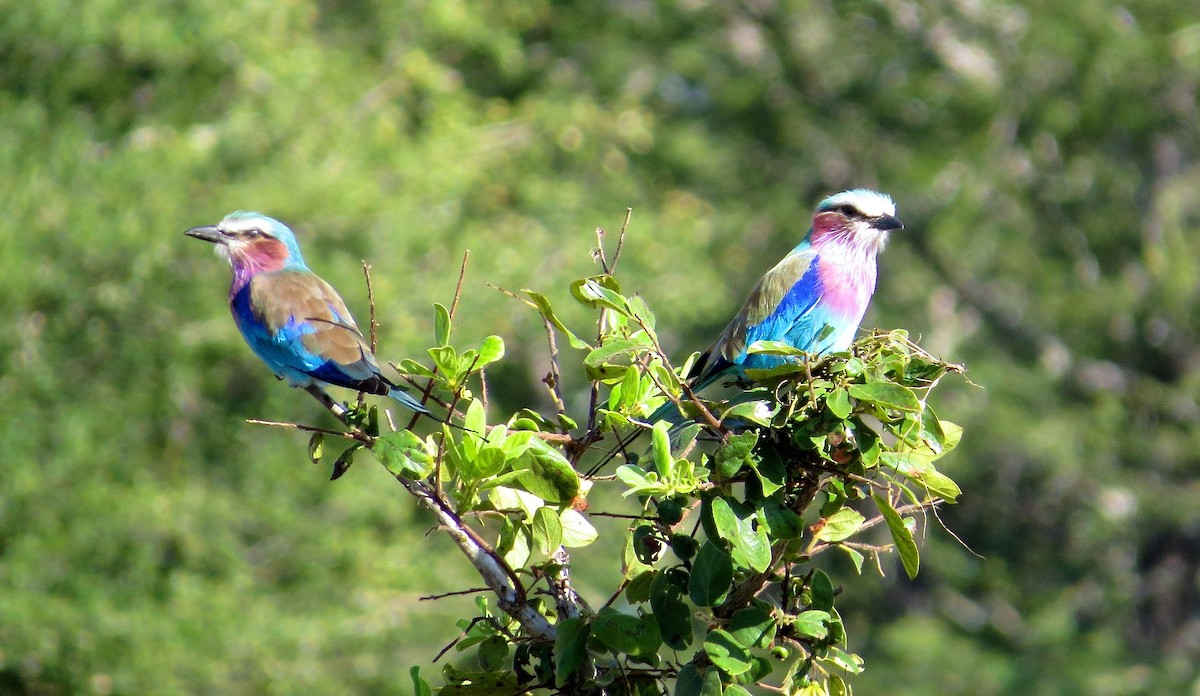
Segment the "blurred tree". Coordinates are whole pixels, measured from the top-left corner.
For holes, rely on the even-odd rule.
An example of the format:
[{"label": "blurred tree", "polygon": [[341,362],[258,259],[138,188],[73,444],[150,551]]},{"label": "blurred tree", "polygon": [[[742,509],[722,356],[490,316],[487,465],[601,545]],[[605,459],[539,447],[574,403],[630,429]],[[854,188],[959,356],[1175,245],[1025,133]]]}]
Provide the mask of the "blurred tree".
[{"label": "blurred tree", "polygon": [[[1200,80],[1200,25],[1187,3],[899,1],[339,2],[218,4],[49,0],[0,6],[0,296],[14,309],[0,319],[0,439],[7,474],[0,483],[0,637],[4,683],[57,692],[391,691],[418,654],[402,651],[415,626],[445,631],[452,607],[410,613],[408,587],[428,591],[456,581],[379,548],[423,545],[414,517],[381,486],[334,486],[296,471],[288,438],[247,429],[240,418],[313,416],[313,407],[261,374],[223,315],[221,270],[182,241],[181,231],[237,208],[260,209],[297,225],[312,259],[361,314],[365,293],[353,294],[360,258],[375,263],[383,358],[408,355],[427,343],[429,303],[450,296],[461,251],[475,249],[459,329],[466,336],[505,335],[511,358],[492,380],[508,406],[540,395],[541,325],[480,285],[560,287],[579,275],[596,226],[616,227],[627,205],[636,208],[625,282],[656,307],[666,348],[686,352],[721,326],[757,276],[795,242],[814,200],[852,184],[892,192],[912,233],[893,241],[869,325],[909,327],[934,353],[968,364],[983,390],[963,389],[949,406],[969,432],[950,472],[974,493],[944,519],[983,559],[934,534],[927,542],[935,571],[847,607],[869,663],[863,688],[903,693],[1155,694],[1194,690],[1200,651],[1197,575],[1200,390],[1197,84]],[[568,374],[569,396],[582,400],[583,376]]]}]

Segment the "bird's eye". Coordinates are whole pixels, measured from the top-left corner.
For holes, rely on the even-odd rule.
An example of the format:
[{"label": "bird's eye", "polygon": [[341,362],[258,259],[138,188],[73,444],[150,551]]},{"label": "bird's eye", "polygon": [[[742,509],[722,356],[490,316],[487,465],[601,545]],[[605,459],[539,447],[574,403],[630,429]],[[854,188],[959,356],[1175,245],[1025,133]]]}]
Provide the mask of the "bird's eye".
[{"label": "bird's eye", "polygon": [[262,231],[256,228],[251,228],[245,231],[245,236],[248,238],[254,239],[262,236]]},{"label": "bird's eye", "polygon": [[849,218],[855,218],[862,217],[861,213],[854,207],[848,204],[845,204],[838,207],[837,211]]}]

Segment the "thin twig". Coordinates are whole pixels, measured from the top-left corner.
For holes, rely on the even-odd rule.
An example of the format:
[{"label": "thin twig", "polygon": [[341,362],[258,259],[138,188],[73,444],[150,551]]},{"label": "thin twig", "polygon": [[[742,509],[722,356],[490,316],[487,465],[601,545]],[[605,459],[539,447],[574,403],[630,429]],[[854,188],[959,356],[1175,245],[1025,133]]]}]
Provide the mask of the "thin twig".
[{"label": "thin twig", "polygon": [[514,292],[490,283],[486,283],[487,286],[501,293],[519,301],[534,309],[538,309],[538,305],[527,298],[521,296]]},{"label": "thin twig", "polygon": [[377,349],[377,338],[378,324],[376,314],[376,307],[371,276],[370,272],[371,266],[364,260],[361,261],[365,280],[368,298],[370,315],[369,332],[370,348],[373,354]]},{"label": "thin twig", "polygon": [[613,513],[601,512],[589,510],[587,515],[597,517],[603,517],[621,519],[635,520],[650,519],[645,515],[636,515],[617,513]]},{"label": "thin twig", "polygon": [[627,229],[631,219],[633,208],[629,206],[626,211],[626,215],[620,230],[617,246],[612,259],[611,269],[614,271],[619,261],[626,236]]},{"label": "thin twig", "polygon": [[489,587],[482,587],[480,588],[474,588],[443,593],[439,594],[429,595],[419,597],[419,601],[427,601],[438,600],[449,597],[480,593],[489,591]]},{"label": "thin twig", "polygon": [[[553,641],[557,631],[540,612],[528,602],[526,590],[515,572],[494,549],[466,524],[452,507],[421,482],[393,474],[394,478],[427,509],[434,513],[440,526],[447,532],[496,596],[498,606],[521,624],[528,633],[537,639]],[[306,390],[346,425],[350,427],[346,409],[316,387],[310,387]],[[354,429],[354,436],[369,446],[374,445],[374,438]]]},{"label": "thin twig", "polygon": [[435,663],[451,649],[455,645],[464,638],[475,625],[481,621],[487,620],[481,616],[471,620],[467,627],[462,630],[459,635],[438,652],[431,662]]},{"label": "thin twig", "polygon": [[471,252],[468,248],[464,252],[457,281],[456,287],[449,313],[451,320],[453,320],[456,312],[461,295],[467,266]]},{"label": "thin twig", "polygon": [[353,434],[342,431],[301,424],[297,423],[273,421],[257,419],[246,419],[246,423],[275,427],[279,427],[329,435],[350,440],[358,440]]},{"label": "thin twig", "polygon": [[542,316],[548,340],[550,355],[550,371],[542,381],[547,386],[556,409],[559,414],[565,414],[566,410],[564,399],[561,389],[561,375],[558,360],[559,351],[557,345],[555,329],[550,320]]},{"label": "thin twig", "polygon": [[[372,355],[377,352],[377,337],[378,325],[373,287],[370,271],[370,266],[365,259],[361,260],[367,292],[369,305],[369,344]],[[365,402],[365,393],[359,391],[357,399],[358,406],[361,410]]]},{"label": "thin twig", "polygon": [[595,233],[597,241],[597,246],[595,252],[595,258],[598,259],[605,274],[609,274],[611,273],[604,251],[603,240],[605,233],[604,229],[601,227],[595,227]]}]

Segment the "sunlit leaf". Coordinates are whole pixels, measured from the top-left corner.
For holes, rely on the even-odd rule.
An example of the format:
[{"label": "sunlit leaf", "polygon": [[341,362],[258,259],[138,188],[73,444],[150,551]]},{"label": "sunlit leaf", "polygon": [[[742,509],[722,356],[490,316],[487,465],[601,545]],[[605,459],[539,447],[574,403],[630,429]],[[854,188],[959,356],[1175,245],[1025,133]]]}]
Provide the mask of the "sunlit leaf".
[{"label": "sunlit leaf", "polygon": [[816,534],[816,539],[832,542],[842,541],[856,533],[865,521],[862,514],[850,508],[842,508],[824,520],[824,525]]},{"label": "sunlit leaf", "polygon": [[446,307],[439,303],[434,303],[435,319],[434,345],[439,347],[449,345],[449,341],[451,332],[451,320],[449,312]]},{"label": "sunlit leaf", "polygon": [[889,382],[873,382],[866,384],[854,384],[849,387],[849,395],[859,400],[873,403],[885,408],[889,408],[903,411],[916,412],[921,411],[921,404],[915,393],[910,389],[902,385]]},{"label": "sunlit leaf", "polygon": [[406,429],[378,437],[371,451],[376,457],[392,474],[412,479],[422,478],[432,473],[435,462],[431,453],[427,451],[425,444],[419,437]]},{"label": "sunlit leaf", "polygon": [[872,494],[872,498],[883,516],[891,534],[907,575],[910,579],[915,578],[919,569],[919,552],[911,531],[887,499],[876,494]]},{"label": "sunlit leaf", "polygon": [[750,669],[751,665],[751,656],[749,650],[738,642],[731,634],[721,629],[713,629],[708,635],[704,643],[704,651],[715,666],[732,675],[740,674]]}]

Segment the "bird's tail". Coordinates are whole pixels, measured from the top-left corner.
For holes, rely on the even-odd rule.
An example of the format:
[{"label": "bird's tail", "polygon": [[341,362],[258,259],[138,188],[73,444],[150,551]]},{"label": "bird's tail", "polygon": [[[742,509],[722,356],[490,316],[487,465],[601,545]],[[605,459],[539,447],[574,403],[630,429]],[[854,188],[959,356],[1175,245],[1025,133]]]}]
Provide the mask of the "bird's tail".
[{"label": "bird's tail", "polygon": [[386,395],[405,407],[415,412],[426,415],[431,415],[429,410],[403,390],[398,387],[391,387]]},{"label": "bird's tail", "polygon": [[[682,420],[686,420],[673,401],[668,400],[654,411],[646,420],[651,425],[666,418],[673,426]],[[693,394],[697,393],[709,386],[726,375],[722,371],[710,371],[692,377],[687,383]]]}]

